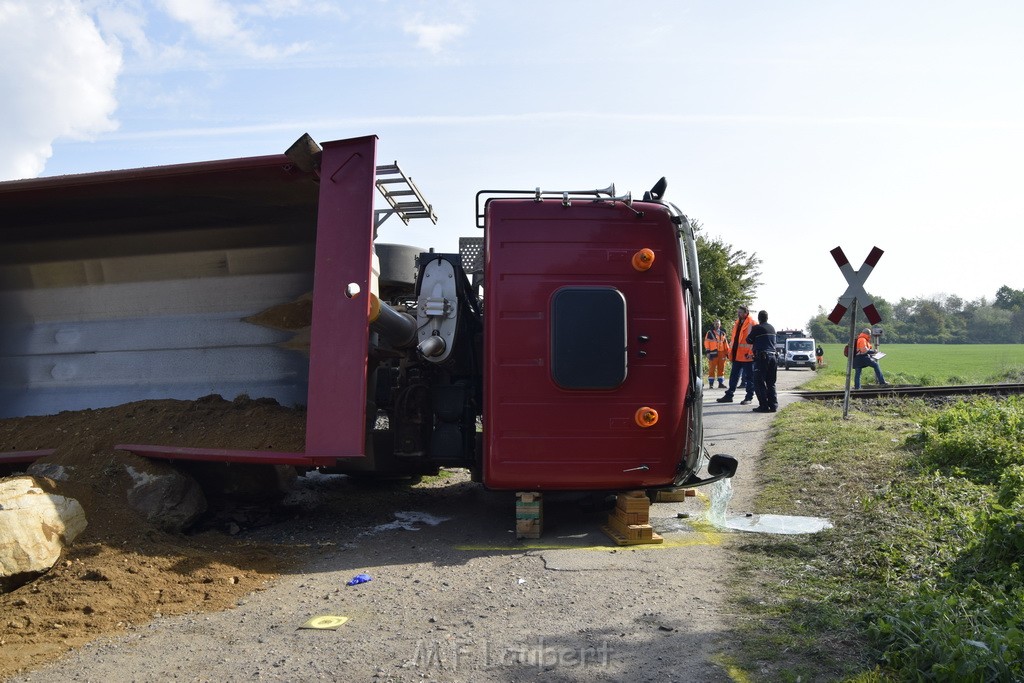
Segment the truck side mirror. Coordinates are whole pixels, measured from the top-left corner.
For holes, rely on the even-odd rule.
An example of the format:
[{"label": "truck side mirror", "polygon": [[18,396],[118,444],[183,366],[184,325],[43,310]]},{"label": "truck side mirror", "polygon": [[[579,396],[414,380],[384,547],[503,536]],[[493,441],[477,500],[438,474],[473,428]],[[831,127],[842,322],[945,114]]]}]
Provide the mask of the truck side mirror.
[{"label": "truck side mirror", "polygon": [[665,177],[661,177],[655,184],[652,189],[646,192],[644,196],[645,201],[659,200],[662,199],[667,188],[667,181]]},{"label": "truck side mirror", "polygon": [[720,454],[711,457],[707,467],[708,476],[719,478],[731,478],[735,473],[738,466],[738,462],[734,457]]}]

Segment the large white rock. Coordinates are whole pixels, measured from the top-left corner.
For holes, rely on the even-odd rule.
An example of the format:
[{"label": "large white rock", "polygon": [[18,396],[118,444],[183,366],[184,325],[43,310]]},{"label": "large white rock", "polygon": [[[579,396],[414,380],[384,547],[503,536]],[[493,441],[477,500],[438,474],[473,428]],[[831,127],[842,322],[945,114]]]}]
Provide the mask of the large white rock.
[{"label": "large white rock", "polygon": [[65,546],[71,543],[87,526],[85,512],[77,500],[46,492],[38,486],[32,477],[21,476],[0,480],[0,585],[6,585],[22,578],[47,571],[55,564]]}]

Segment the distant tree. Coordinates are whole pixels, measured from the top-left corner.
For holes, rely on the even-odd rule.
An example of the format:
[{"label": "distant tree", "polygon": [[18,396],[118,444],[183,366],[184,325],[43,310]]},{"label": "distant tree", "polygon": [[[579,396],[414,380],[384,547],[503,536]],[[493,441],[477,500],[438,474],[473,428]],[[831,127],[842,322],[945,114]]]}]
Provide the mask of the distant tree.
[{"label": "distant tree", "polygon": [[977,343],[1014,343],[1011,325],[1013,317],[1012,312],[991,306],[983,306],[975,310],[969,327],[971,340]]},{"label": "distant tree", "polygon": [[1024,343],[1024,308],[1013,310],[1012,314],[1011,325],[1010,323],[1011,331],[1012,343]]},{"label": "distant tree", "polygon": [[842,326],[833,324],[827,318],[828,314],[823,307],[819,307],[817,315],[810,319],[807,324],[808,333],[819,343],[839,343],[843,341],[846,335]]},{"label": "distant tree", "polygon": [[1004,284],[996,293],[993,306],[1000,309],[1012,311],[1024,309],[1024,290],[1015,290]]},{"label": "distant tree", "polygon": [[711,238],[699,233],[704,228],[698,220],[690,219],[697,235],[696,239],[701,281],[702,314],[706,325],[716,319],[721,319],[725,327],[734,318],[736,306],[752,301],[761,277],[760,267],[761,261],[756,255],[734,248],[720,238]]},{"label": "distant tree", "polygon": [[936,302],[928,300],[920,300],[913,315],[908,322],[920,343],[944,343],[949,341],[946,331],[944,315],[942,309]]},{"label": "distant tree", "polygon": [[940,302],[940,304],[947,314],[959,314],[965,306],[964,300],[958,296],[954,295],[945,295]]},{"label": "distant tree", "polygon": [[959,343],[967,340],[967,329],[969,322],[969,316],[965,315],[964,310],[966,303],[963,299],[955,295],[943,295],[938,302],[942,310],[945,320],[945,334],[950,342]]},{"label": "distant tree", "polygon": [[905,323],[911,320],[918,304],[918,300],[914,300],[905,298],[901,298],[893,307],[893,315],[894,319]]}]

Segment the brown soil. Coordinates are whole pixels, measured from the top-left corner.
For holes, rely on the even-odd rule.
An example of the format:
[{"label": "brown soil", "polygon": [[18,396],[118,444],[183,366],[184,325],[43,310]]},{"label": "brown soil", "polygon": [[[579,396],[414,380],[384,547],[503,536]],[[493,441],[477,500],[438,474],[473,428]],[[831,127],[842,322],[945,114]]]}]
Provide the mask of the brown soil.
[{"label": "brown soil", "polygon": [[132,482],[125,466],[148,472],[159,465],[114,448],[115,443],[128,443],[256,450],[303,451],[305,412],[283,408],[271,400],[250,400],[243,396],[231,402],[212,395],[194,402],[165,400],[139,402],[111,408],[62,413],[58,415],[0,420],[0,452],[57,449],[43,460],[70,469],[70,479],[60,482],[36,478],[46,489],[79,500],[87,514],[88,526],[54,568],[37,580],[0,595],[0,680],[26,668],[33,668],[95,638],[162,615],[219,610],[232,605],[243,595],[258,589],[293,563],[286,550],[240,542],[228,535],[211,531],[189,536],[162,532],[133,513],[125,498]]}]

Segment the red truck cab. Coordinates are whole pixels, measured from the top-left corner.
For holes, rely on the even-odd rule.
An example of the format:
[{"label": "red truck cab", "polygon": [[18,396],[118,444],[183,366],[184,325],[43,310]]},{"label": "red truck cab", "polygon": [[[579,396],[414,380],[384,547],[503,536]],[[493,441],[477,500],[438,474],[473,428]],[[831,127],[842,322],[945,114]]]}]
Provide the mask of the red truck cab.
[{"label": "red truck cab", "polygon": [[599,195],[568,197],[555,193],[529,198],[497,198],[487,201],[485,216],[484,484],[496,489],[639,489],[684,483],[696,465],[701,449],[700,390],[694,338],[699,344],[696,265],[685,247],[693,234],[685,217],[667,203]]}]

